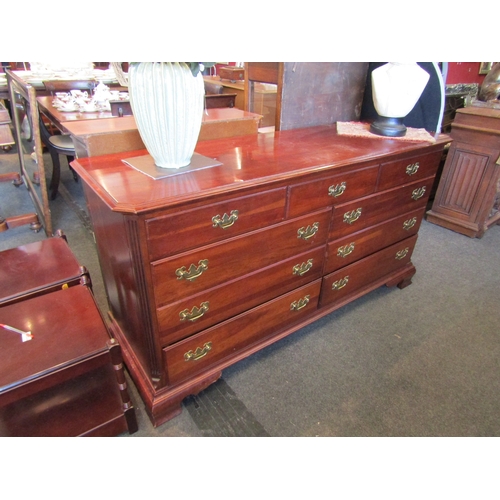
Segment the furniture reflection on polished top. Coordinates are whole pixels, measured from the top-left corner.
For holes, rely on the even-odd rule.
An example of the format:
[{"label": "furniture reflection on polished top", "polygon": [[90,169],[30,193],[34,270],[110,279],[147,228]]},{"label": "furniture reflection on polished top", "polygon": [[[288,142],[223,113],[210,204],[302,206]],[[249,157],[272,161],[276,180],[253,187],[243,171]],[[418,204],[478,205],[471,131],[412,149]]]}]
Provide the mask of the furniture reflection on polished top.
[{"label": "furniture reflection on polished top", "polygon": [[457,110],[450,134],[454,141],[449,150],[431,210],[427,214],[428,221],[460,233],[470,237],[482,237],[489,227],[500,222],[500,109],[476,106],[472,106]]},{"label": "furniture reflection on polished top", "polygon": [[135,411],[131,403],[124,374],[121,351],[118,342],[111,338],[93,297],[88,274],[78,263],[63,238],[55,237],[0,252],[0,276],[3,287],[0,299],[0,324],[33,334],[31,338],[5,327],[0,327],[0,349],[2,353],[0,367],[0,436],[114,436],[128,431],[133,434],[137,429]]},{"label": "furniture reflection on polished top", "polygon": [[[107,154],[137,150],[145,147],[140,136],[135,120],[133,116],[125,116],[118,118],[107,118],[103,120],[84,120],[61,123],[65,131],[71,135],[75,144],[75,149],[78,157],[98,156]],[[199,137],[199,141],[216,138],[220,138],[251,134],[257,134],[261,115],[247,112],[234,108],[213,108],[205,111]]]},{"label": "furniture reflection on polished top", "polygon": [[[277,86],[273,84],[260,83],[256,82],[253,88],[254,93],[253,112],[262,115],[261,127],[267,127],[275,125]],[[242,110],[246,110],[245,103],[245,84],[244,80],[234,82],[222,79],[218,76],[204,76],[205,84],[212,84],[218,86],[222,86],[222,92],[225,94],[236,94],[235,103],[235,107]]]},{"label": "furniture reflection on polished top", "polygon": [[109,119],[113,118],[111,111],[84,112],[80,111],[70,112],[63,112],[54,107],[52,103],[54,98],[51,96],[43,96],[37,97],[37,101],[40,112],[45,116],[63,133],[67,134],[68,130],[64,127],[66,123],[81,121],[87,121],[99,119]]},{"label": "furniture reflection on polished top", "polygon": [[449,137],[440,135],[435,143],[428,143],[338,136],[334,125],[198,142],[196,152],[219,161],[222,165],[179,173],[155,180],[126,165],[122,159],[147,153],[140,151],[75,160],[72,165],[82,177],[108,297],[110,328],[122,346],[125,359],[155,426],[180,413],[182,400],[218,379],[223,369],[380,286],[407,286],[416,270],[410,259],[434,177]]}]

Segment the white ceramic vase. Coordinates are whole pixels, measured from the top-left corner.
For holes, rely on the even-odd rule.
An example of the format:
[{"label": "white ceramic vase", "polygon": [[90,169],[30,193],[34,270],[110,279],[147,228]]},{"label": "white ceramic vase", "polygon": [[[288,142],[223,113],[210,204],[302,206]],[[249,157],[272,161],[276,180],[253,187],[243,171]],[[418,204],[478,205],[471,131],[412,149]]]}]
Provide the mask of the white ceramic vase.
[{"label": "white ceramic vase", "polygon": [[198,138],[203,117],[204,99],[204,83],[201,71],[195,78],[187,64],[175,62],[143,62],[130,64],[128,78],[130,102],[138,130],[146,148],[158,167],[178,169],[190,164]]}]

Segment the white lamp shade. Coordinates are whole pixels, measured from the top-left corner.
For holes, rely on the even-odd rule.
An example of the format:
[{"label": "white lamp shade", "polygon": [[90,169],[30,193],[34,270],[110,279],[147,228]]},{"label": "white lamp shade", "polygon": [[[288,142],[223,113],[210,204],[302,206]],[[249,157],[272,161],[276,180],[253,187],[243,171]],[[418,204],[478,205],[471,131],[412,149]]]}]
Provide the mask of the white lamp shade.
[{"label": "white lamp shade", "polygon": [[380,116],[398,118],[405,117],[414,107],[421,95],[430,77],[431,76],[416,63],[390,62],[376,69],[372,73],[372,87],[374,107]]}]

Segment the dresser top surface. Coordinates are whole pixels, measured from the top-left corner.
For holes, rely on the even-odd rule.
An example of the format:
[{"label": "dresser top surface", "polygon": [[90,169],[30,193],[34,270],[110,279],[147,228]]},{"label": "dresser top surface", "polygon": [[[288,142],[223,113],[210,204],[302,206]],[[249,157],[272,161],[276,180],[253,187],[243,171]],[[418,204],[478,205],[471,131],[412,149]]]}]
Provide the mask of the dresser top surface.
[{"label": "dresser top surface", "polygon": [[95,157],[78,159],[71,164],[86,183],[114,211],[126,213],[139,213],[196,200],[203,196],[234,192],[275,182],[294,180],[303,174],[319,172],[332,168],[341,168],[354,164],[382,161],[389,155],[410,155],[441,148],[452,139],[441,133],[435,143],[414,142],[388,138],[362,138],[337,135],[336,124],[329,126],[321,126],[198,142],[195,152],[221,163],[215,166],[193,170],[179,171],[160,179],[155,179],[125,164],[125,159],[148,154],[146,150]]}]

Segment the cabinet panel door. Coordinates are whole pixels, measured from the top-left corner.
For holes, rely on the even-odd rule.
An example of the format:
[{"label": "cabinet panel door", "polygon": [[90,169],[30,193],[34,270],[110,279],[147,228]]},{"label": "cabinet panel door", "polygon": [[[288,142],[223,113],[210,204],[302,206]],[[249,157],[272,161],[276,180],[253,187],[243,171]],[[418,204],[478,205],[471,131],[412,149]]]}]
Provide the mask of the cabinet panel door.
[{"label": "cabinet panel door", "polygon": [[488,189],[492,186],[496,189],[494,176],[497,168],[496,163],[499,151],[464,143],[454,143],[450,149],[443,171],[433,206],[434,210],[460,220],[474,222],[482,218],[483,204],[487,198],[490,206],[493,202],[493,196],[487,196]]}]

